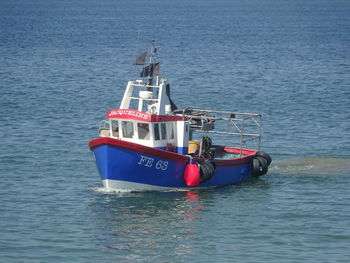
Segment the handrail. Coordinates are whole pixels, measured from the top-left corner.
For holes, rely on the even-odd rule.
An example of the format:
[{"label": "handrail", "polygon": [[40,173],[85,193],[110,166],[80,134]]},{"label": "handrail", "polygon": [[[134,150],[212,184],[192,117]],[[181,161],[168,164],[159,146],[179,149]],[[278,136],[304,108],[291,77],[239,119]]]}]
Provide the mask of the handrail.
[{"label": "handrail", "polygon": [[160,85],[154,85],[142,84],[138,84],[132,83],[131,85],[135,87],[142,88],[160,88]]},{"label": "handrail", "polygon": [[[242,152],[243,147],[247,142],[252,141],[256,144],[258,149],[260,149],[261,125],[261,114],[240,112],[228,111],[208,110],[196,109],[192,109],[188,114],[185,110],[178,114],[189,120],[192,131],[199,132],[208,133],[222,135],[232,135],[240,137],[239,142],[240,147]],[[228,131],[229,126],[234,129],[232,131]],[[226,121],[227,125],[224,125]]]},{"label": "handrail", "polygon": [[194,108],[191,110],[196,111],[200,111],[206,113],[215,113],[230,114],[245,115],[254,116],[258,116],[262,114],[252,113],[247,113],[239,112],[231,111],[233,112],[226,111],[210,110],[196,109]]}]

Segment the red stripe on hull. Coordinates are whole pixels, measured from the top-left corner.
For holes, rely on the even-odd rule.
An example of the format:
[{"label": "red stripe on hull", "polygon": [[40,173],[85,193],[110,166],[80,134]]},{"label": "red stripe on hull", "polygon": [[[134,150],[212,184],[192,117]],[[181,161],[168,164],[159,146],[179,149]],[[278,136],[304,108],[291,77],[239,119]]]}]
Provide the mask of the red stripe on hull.
[{"label": "red stripe on hull", "polygon": [[[99,146],[103,145],[107,145],[129,150],[134,151],[139,153],[169,160],[180,163],[188,163],[189,157],[187,156],[171,152],[142,145],[116,139],[107,137],[101,137],[90,141],[89,145],[91,150]],[[256,153],[256,150],[242,149],[242,154],[245,155],[237,158],[222,160],[213,160],[217,167],[226,167],[243,165],[251,162]],[[240,154],[241,150],[240,148],[230,147],[225,147],[225,151],[229,153],[233,153]],[[193,158],[199,163],[203,162],[206,159],[202,158]]]},{"label": "red stripe on hull", "polygon": [[107,145],[121,148],[137,152],[142,154],[154,156],[159,158],[163,158],[169,160],[180,163],[187,163],[189,159],[189,157],[175,153],[154,148],[142,145],[129,142],[111,138],[105,137],[101,137],[90,141],[89,145],[91,150],[96,147],[103,145]]}]

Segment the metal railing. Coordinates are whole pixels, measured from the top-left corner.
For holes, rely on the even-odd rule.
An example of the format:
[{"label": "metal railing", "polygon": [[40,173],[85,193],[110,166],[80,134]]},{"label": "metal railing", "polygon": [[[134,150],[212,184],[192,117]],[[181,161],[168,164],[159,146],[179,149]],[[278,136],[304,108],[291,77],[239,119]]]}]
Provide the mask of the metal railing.
[{"label": "metal railing", "polygon": [[243,147],[247,147],[247,142],[253,142],[256,148],[260,150],[261,134],[261,114],[239,112],[221,111],[213,110],[191,109],[184,109],[181,115],[190,121],[190,126],[192,131],[199,132],[222,135],[239,136],[239,145],[242,154]]}]

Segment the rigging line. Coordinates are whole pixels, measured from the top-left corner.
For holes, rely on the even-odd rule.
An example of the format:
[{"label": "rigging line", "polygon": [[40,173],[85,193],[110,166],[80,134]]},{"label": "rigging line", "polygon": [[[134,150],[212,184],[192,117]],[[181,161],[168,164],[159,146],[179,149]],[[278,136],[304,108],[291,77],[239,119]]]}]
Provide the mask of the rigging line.
[{"label": "rigging line", "polygon": [[[135,46],[135,50],[134,54],[137,56],[139,54],[138,47],[139,49],[140,39],[140,28],[138,25],[137,32],[137,40]],[[136,67],[138,66],[134,67],[136,72],[138,72],[138,67]]]}]

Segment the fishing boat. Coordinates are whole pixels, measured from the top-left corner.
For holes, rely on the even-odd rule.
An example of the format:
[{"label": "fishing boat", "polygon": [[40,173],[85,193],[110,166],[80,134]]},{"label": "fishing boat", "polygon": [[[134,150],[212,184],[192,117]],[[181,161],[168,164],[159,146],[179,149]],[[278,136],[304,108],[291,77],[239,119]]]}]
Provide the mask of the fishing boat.
[{"label": "fishing boat", "polygon": [[[261,115],[253,113],[197,109],[189,107],[179,110],[170,97],[170,83],[159,75],[159,63],[157,59],[157,50],[153,40],[151,49],[136,56],[134,65],[142,65],[140,79],[129,81],[127,85],[119,108],[108,111],[105,119],[100,122],[98,133],[98,137],[89,142],[89,146],[95,158],[97,168],[104,187],[119,190],[141,191],[154,190],[167,190],[215,187],[238,183],[249,178],[263,175],[267,173],[272,158],[266,153],[260,150],[261,132]],[[223,139],[216,139],[217,136],[231,137],[223,141],[229,141],[230,145],[217,144]],[[248,148],[247,144],[252,144],[255,148]]]}]

